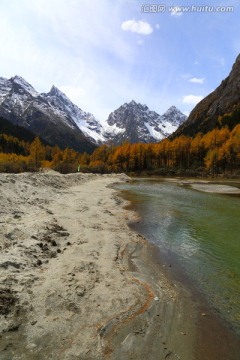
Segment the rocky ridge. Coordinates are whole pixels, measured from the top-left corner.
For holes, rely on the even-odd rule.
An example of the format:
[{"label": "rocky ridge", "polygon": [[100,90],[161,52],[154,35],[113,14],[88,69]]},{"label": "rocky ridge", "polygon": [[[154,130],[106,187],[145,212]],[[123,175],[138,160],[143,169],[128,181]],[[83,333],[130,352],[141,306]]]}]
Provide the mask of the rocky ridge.
[{"label": "rocky ridge", "polygon": [[109,115],[105,125],[105,136],[109,142],[110,141],[118,145],[125,141],[132,143],[142,142],[147,143],[152,142],[156,142],[168,136],[176,130],[180,124],[181,124],[188,118],[183,114],[174,106],[170,107],[163,115],[160,115],[155,112],[150,110],[146,105],[143,105],[132,100],[130,103],[125,103]]},{"label": "rocky ridge", "polygon": [[60,90],[53,86],[49,93],[38,94],[32,86],[19,76],[8,79],[0,78],[0,116],[16,124],[26,128],[41,137],[51,145],[57,145],[61,148],[70,147],[78,151],[84,151],[89,152],[93,151],[95,147],[92,141],[89,140],[79,128],[75,121],[75,117],[91,121],[91,116],[75,106]]},{"label": "rocky ridge", "polygon": [[220,120],[221,116],[238,111],[240,111],[240,55],[238,55],[230,73],[228,77],[222,81],[220,85],[211,93],[201,101],[195,107],[190,114],[186,122],[181,125],[173,135],[175,137],[182,135],[194,136],[199,132],[206,133],[211,130],[218,126],[222,125]]},{"label": "rocky ridge", "polygon": [[109,115],[108,119],[102,122],[98,121],[91,113],[83,111],[77,106],[61,91],[57,87],[53,86],[48,93],[39,93],[27,82],[19,76],[8,79],[0,78],[0,116],[14,123],[30,130],[37,135],[40,136],[51,145],[58,144],[61,148],[70,147],[78,151],[84,151],[91,152],[95,146],[104,143],[110,143],[118,144],[126,140],[130,142],[156,142],[170,135],[187,118],[174,106],[170,107],[165,114],[161,115],[149,110],[147,106],[133,101],[124,104]]}]

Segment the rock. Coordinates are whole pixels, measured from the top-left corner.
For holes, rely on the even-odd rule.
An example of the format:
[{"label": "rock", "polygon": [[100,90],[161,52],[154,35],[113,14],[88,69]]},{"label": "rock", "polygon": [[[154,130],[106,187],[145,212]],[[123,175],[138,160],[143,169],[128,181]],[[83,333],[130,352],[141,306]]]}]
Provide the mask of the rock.
[{"label": "rock", "polygon": [[42,262],[39,258],[37,261],[37,266],[41,266],[42,264]]},{"label": "rock", "polygon": [[48,251],[49,249],[47,245],[48,244],[44,244],[42,248],[43,251]]},{"label": "rock", "polygon": [[0,313],[1,315],[5,315],[9,314],[12,310],[12,309],[16,304],[17,300],[18,300],[16,296],[12,290],[8,288],[4,288],[0,289]]},{"label": "rock", "polygon": [[191,112],[188,118],[177,130],[172,137],[173,138],[183,135],[189,136],[191,137],[195,135],[200,132],[204,134],[219,126],[225,126],[218,121],[220,116],[231,113],[236,110],[239,111],[240,94],[239,90],[240,86],[240,56],[239,54],[236,60],[228,77],[224,80],[221,83],[217,88],[202,100],[199,102]]},{"label": "rock", "polygon": [[84,289],[78,289],[76,292],[76,293],[79,297],[83,297],[85,295],[85,291],[87,290]]},{"label": "rock", "polygon": [[9,266],[11,266],[17,269],[18,269],[20,268],[22,264],[21,263],[17,263],[16,261],[16,263],[12,261],[6,261],[2,263],[1,262],[0,267],[1,267],[5,269],[8,269]]},{"label": "rock", "polygon": [[8,332],[13,332],[18,331],[18,330],[20,326],[20,324],[15,324],[13,325],[8,328]]}]

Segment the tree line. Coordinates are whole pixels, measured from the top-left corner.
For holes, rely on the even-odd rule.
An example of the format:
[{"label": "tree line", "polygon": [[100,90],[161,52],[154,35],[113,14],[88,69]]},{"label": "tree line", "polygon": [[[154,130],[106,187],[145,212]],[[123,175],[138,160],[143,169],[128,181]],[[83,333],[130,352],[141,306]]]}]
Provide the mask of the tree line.
[{"label": "tree line", "polygon": [[0,172],[12,172],[16,173],[26,171],[37,171],[41,168],[50,168],[64,173],[75,172],[78,164],[82,155],[71,149],[67,148],[62,150],[57,146],[52,147],[43,143],[38,136],[32,142],[24,141],[10,135],[0,134]]},{"label": "tree line", "polygon": [[240,175],[240,123],[231,130],[227,127],[219,129],[215,129],[205,134],[198,133],[195,137],[191,138],[183,135],[172,140],[168,139],[163,140],[158,143],[141,143],[131,144],[126,142],[119,146],[109,145],[103,145],[97,148],[91,155],[84,153],[80,153],[68,148],[62,150],[57,146],[53,147],[43,144],[41,140],[37,137],[31,142],[24,141],[10,135],[0,134],[0,172],[9,172],[36,171],[41,168],[50,168],[64,173],[80,171],[87,172],[98,172],[102,173],[115,172],[124,172],[138,174],[173,175],[209,175],[213,176],[220,174]]},{"label": "tree line", "polygon": [[141,173],[161,175],[209,175],[214,176],[218,174],[240,174],[240,124],[237,124],[231,132],[227,126],[220,129],[217,128],[205,134],[198,133],[195,137],[191,138],[183,135],[172,140],[165,139],[158,143],[142,144],[144,143],[131,144],[126,142],[120,146],[110,146],[104,145],[96,149],[92,155],[87,158],[81,159],[83,166],[88,166],[91,168],[97,168],[104,172],[110,171],[117,172],[122,171],[130,173]]}]

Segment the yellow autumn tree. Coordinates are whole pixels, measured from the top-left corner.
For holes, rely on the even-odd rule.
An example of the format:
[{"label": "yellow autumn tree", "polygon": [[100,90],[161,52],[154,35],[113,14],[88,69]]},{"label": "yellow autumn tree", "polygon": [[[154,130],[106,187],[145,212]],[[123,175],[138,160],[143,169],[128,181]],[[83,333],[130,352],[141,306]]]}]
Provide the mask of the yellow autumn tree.
[{"label": "yellow autumn tree", "polygon": [[30,151],[29,159],[30,163],[33,163],[36,168],[39,168],[41,166],[41,162],[45,159],[45,148],[38,137],[36,137],[34,141],[31,143],[29,151]]}]

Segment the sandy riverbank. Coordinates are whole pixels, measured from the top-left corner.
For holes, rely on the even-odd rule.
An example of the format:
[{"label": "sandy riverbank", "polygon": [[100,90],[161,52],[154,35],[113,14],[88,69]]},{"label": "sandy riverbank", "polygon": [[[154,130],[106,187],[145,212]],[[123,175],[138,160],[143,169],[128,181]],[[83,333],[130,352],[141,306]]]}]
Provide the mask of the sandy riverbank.
[{"label": "sandy riverbank", "polygon": [[130,359],[183,358],[192,351],[192,336],[188,337],[190,324],[184,321],[185,313],[177,299],[177,290],[153,264],[149,267],[147,246],[145,240],[128,228],[127,221],[134,218],[134,213],[123,209],[123,202],[109,186],[116,182],[128,180],[125,175],[113,175],[105,176],[76,174],[63,176],[55,173],[0,175],[1,201],[1,254],[0,267],[1,287],[0,292],[1,332],[0,349],[1,359]]},{"label": "sandy riverbank", "polygon": [[123,208],[126,204],[111,187],[114,183],[128,181],[128,177],[124,175],[104,175],[80,174],[61,175],[53,172],[47,173],[10,175],[0,174],[1,227],[0,234],[0,333],[0,360],[47,360],[140,359],[156,360],[169,359],[193,360],[198,357],[194,356],[198,313],[188,291],[181,289],[162,272],[163,268],[154,257],[154,249],[139,235],[129,229],[126,222],[134,220],[136,214]]}]

